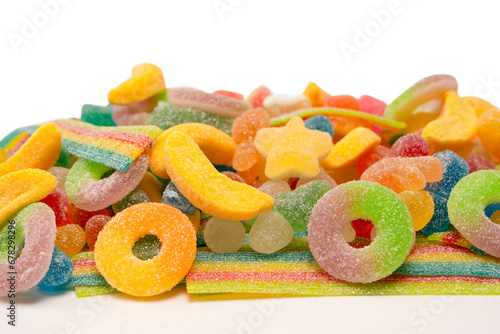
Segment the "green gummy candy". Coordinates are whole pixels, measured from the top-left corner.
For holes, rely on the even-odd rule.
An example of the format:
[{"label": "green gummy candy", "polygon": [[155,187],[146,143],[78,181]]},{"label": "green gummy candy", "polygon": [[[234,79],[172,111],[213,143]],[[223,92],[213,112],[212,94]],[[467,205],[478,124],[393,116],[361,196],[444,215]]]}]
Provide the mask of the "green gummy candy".
[{"label": "green gummy candy", "polygon": [[89,123],[94,125],[101,126],[116,126],[112,118],[112,109],[108,107],[99,106],[95,105],[86,104],[82,106],[81,117],[81,121]]},{"label": "green gummy candy", "polygon": [[112,168],[96,162],[84,159],[85,158],[79,158],[75,163],[70,170],[66,179],[65,187],[67,195],[69,200],[72,201],[74,197],[83,186],[89,182],[94,181],[100,180],[103,176],[103,175],[112,170]]},{"label": "green gummy candy", "polygon": [[290,223],[294,230],[294,232],[303,232],[307,231],[310,216],[313,209],[318,200],[327,192],[332,188],[327,181],[321,180],[316,180],[307,183],[290,192],[279,194],[274,197],[275,204],[273,210],[281,214]]},{"label": "green gummy candy", "polygon": [[138,239],[132,248],[132,254],[136,257],[141,260],[147,260],[152,258],[158,254],[161,250],[162,244],[158,237],[155,235],[148,234]]},{"label": "green gummy candy", "polygon": [[228,117],[218,115],[189,108],[184,108],[175,106],[167,102],[160,102],[154,110],[150,121],[150,125],[154,125],[158,127],[163,131],[176,125],[186,123],[201,123],[210,125],[230,135],[232,130],[233,119]]},{"label": "green gummy candy", "polygon": [[69,153],[62,151],[61,151],[60,155],[55,165],[57,167],[62,167],[70,169],[72,166],[71,156]]},{"label": "green gummy candy", "polygon": [[117,202],[112,205],[112,208],[115,213],[116,214],[136,204],[142,203],[146,203],[150,202],[148,197],[145,192],[141,190],[136,188],[131,193],[126,196],[121,200]]}]

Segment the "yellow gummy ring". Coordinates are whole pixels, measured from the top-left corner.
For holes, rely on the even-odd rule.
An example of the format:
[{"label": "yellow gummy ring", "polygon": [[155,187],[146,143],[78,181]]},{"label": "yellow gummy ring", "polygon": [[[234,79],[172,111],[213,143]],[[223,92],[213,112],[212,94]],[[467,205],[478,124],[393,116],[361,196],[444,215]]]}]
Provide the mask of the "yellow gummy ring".
[{"label": "yellow gummy ring", "polygon": [[[196,235],[194,227],[187,217],[179,210],[163,203],[141,203],[123,210],[110,220],[99,234],[94,253],[97,268],[111,286],[122,292],[136,296],[152,296],[168,291],[182,280],[190,269],[196,254]],[[149,234],[156,235],[162,244],[160,252],[152,258],[147,260],[140,260],[132,254],[132,248],[138,239]]]}]

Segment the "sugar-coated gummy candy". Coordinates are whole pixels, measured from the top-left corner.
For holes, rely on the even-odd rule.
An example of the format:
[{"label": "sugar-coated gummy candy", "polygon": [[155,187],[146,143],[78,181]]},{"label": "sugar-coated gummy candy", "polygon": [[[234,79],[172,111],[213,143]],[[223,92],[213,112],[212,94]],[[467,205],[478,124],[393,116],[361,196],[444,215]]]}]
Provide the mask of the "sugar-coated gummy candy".
[{"label": "sugar-coated gummy candy", "polygon": [[47,172],[36,169],[27,169],[7,174],[0,178],[0,228],[5,224],[10,217],[28,205],[44,198],[55,190],[57,186],[57,182],[56,178]]},{"label": "sugar-coated gummy candy", "polygon": [[496,168],[495,164],[492,161],[485,157],[481,155],[472,155],[467,158],[466,161],[469,167],[469,173],[472,173],[481,170],[495,170]]},{"label": "sugar-coated gummy candy", "polygon": [[311,107],[311,102],[307,96],[301,95],[293,95],[275,94],[271,94],[264,99],[263,104],[264,109],[269,113],[270,117],[275,117],[295,111],[301,109]]},{"label": "sugar-coated gummy candy", "polygon": [[292,240],[294,235],[294,231],[289,222],[280,214],[274,211],[269,211],[260,214],[257,218],[256,222],[252,225],[248,238],[249,240],[249,245],[257,252],[269,254],[276,252],[289,244]]},{"label": "sugar-coated gummy candy", "polygon": [[58,227],[57,228],[55,243],[56,247],[58,248],[70,257],[74,256],[80,252],[84,246],[86,242],[86,237],[84,229],[80,226],[76,224],[70,224]]},{"label": "sugar-coated gummy candy", "polygon": [[440,117],[426,125],[422,132],[422,137],[426,139],[433,151],[448,149],[455,149],[459,148],[472,139],[475,135],[477,131],[477,116],[474,110],[454,91],[449,91],[444,94],[445,101],[442,112]]},{"label": "sugar-coated gummy candy", "polygon": [[114,123],[119,126],[123,126],[144,125],[149,124],[153,109],[155,108],[158,102],[156,95],[145,100],[125,105],[117,105],[113,107],[112,114],[112,118]]},{"label": "sugar-coated gummy candy", "polygon": [[305,184],[290,192],[279,194],[274,196],[275,203],[273,210],[281,214],[291,225],[295,232],[303,232],[307,231],[307,226],[311,212],[319,199],[328,191],[332,188],[329,183],[323,180],[317,180]]},{"label": "sugar-coated gummy candy", "polygon": [[241,94],[236,92],[225,90],[216,90],[218,91],[214,91],[213,94],[221,95],[224,96],[239,100],[244,100],[244,96]]},{"label": "sugar-coated gummy candy", "polygon": [[300,178],[297,182],[296,187],[299,187],[305,184],[314,180],[323,180],[328,182],[332,188],[336,186],[337,185],[334,179],[321,167],[320,166],[320,171],[318,175],[316,177],[312,178]]},{"label": "sugar-coated gummy candy", "polygon": [[235,118],[245,111],[253,107],[248,102],[221,95],[208,93],[196,89],[184,87],[176,87],[168,89],[168,101],[174,105],[185,108],[193,108],[223,116]]},{"label": "sugar-coated gummy candy", "polygon": [[69,204],[65,191],[57,187],[53,192],[48,195],[43,199],[39,201],[46,204],[53,210],[56,218],[56,225],[61,226],[73,223],[70,216],[68,211],[69,209]]},{"label": "sugar-coated gummy candy", "polygon": [[229,135],[231,135],[232,126],[234,119],[229,117],[219,115],[190,108],[179,107],[167,102],[159,102],[157,106],[153,111],[152,116],[150,120],[150,124],[158,127],[164,131],[174,126],[185,123],[198,123],[210,125]]},{"label": "sugar-coated gummy candy", "polygon": [[452,190],[448,202],[448,213],[451,224],[469,241],[476,247],[483,251],[496,257],[500,257],[500,225],[495,224],[486,216],[484,211],[486,206],[491,203],[500,202],[500,171],[496,170],[482,170],[468,175],[461,179]]},{"label": "sugar-coated gummy candy", "polygon": [[[320,267],[335,278],[351,282],[366,283],[373,282],[389,275],[397,269],[404,261],[411,249],[414,238],[414,231],[410,213],[403,201],[397,194],[387,188],[375,183],[363,181],[354,181],[340,185],[326,193],[316,204],[313,210],[309,221],[308,234],[309,245],[314,258]],[[364,218],[372,221],[376,229],[377,236],[368,247],[357,249],[349,245],[345,240],[343,234],[344,227],[356,218]]]},{"label": "sugar-coated gummy candy", "polygon": [[363,127],[358,127],[351,131],[335,145],[328,156],[321,162],[321,166],[327,171],[334,170],[344,170],[354,166],[359,158],[365,153],[371,149],[379,145],[381,141],[380,137],[372,131]]},{"label": "sugar-coated gummy candy", "polygon": [[0,163],[2,163],[6,161],[8,157],[8,154],[6,150],[2,148],[0,148]]},{"label": "sugar-coated gummy candy", "polygon": [[352,96],[348,95],[338,95],[334,96],[328,96],[324,98],[324,106],[337,108],[344,109],[355,110],[359,110],[359,104],[357,99]]},{"label": "sugar-coated gummy candy", "polygon": [[[110,285],[121,292],[136,296],[150,296],[157,295],[169,290],[180,282],[188,272],[194,260],[196,253],[196,233],[189,219],[180,211],[170,206],[160,203],[144,203],[135,205],[121,212],[108,222],[99,234],[94,251],[96,267]],[[137,240],[146,235],[156,235],[161,243],[161,250],[156,256],[148,260],[140,260],[132,254],[132,249]]]},{"label": "sugar-coated gummy candy", "polygon": [[76,162],[70,170],[65,185],[68,198],[75,207],[89,211],[96,211],[105,208],[122,199],[134,189],[136,188],[147,171],[149,160],[149,151],[147,151],[140,156],[123,172],[117,170],[109,177],[102,179],[100,178],[111,169],[101,164],[81,158]]},{"label": "sugar-coated gummy candy", "polygon": [[317,84],[313,82],[309,82],[304,91],[301,95],[308,97],[311,102],[311,107],[320,107],[324,106],[324,99],[330,95],[320,88]]},{"label": "sugar-coated gummy candy", "polygon": [[305,127],[308,129],[313,130],[317,130],[329,133],[333,140],[334,134],[334,130],[330,120],[325,116],[321,115],[317,115],[307,119],[304,123]]},{"label": "sugar-coated gummy candy", "polygon": [[227,171],[223,171],[225,172],[221,172],[221,174],[229,178],[234,181],[242,183],[246,183],[244,179],[239,175],[233,172]]},{"label": "sugar-coated gummy candy", "polygon": [[112,205],[112,208],[115,214],[126,209],[127,208],[140,203],[146,203],[150,202],[149,198],[144,191],[140,190],[141,189],[136,188],[122,199],[118,201]]},{"label": "sugar-coated gummy candy", "polygon": [[358,99],[359,111],[360,111],[371,114],[377,116],[382,117],[384,116],[384,112],[387,105],[386,103],[380,100],[368,95],[363,95]]},{"label": "sugar-coated gummy candy", "polygon": [[162,243],[156,235],[147,234],[136,241],[131,250],[133,255],[137,258],[141,260],[148,260],[152,258],[157,255],[161,250]]},{"label": "sugar-coated gummy candy", "polygon": [[169,177],[165,170],[165,159],[164,148],[167,138],[175,131],[183,132],[190,136],[196,143],[211,162],[220,165],[230,165],[235,153],[235,143],[230,136],[210,125],[195,123],[184,123],[172,127],[165,131],[160,135],[152,146],[149,167],[152,172],[159,177],[165,179]]},{"label": "sugar-coated gummy candy", "polygon": [[493,162],[494,162],[494,158],[492,154],[487,150],[481,142],[480,140],[474,140],[467,143],[458,150],[454,151],[465,160],[469,157],[475,155],[480,155],[485,157],[489,160]]},{"label": "sugar-coated gummy candy", "polygon": [[291,189],[288,183],[282,180],[270,180],[261,185],[258,189],[258,190],[271,196],[274,196],[279,194],[286,193],[291,191]]},{"label": "sugar-coated gummy candy", "polygon": [[425,227],[431,220],[434,214],[434,204],[432,196],[427,192],[423,190],[419,190],[417,191],[402,191],[399,195],[405,203],[411,215],[414,229],[416,231],[418,231]]},{"label": "sugar-coated gummy candy", "polygon": [[479,117],[486,112],[493,109],[498,109],[498,108],[487,101],[478,97],[473,97],[469,96],[467,97],[463,97],[463,99],[476,113],[477,117]]},{"label": "sugar-coated gummy candy", "polygon": [[432,198],[434,205],[434,212],[432,217],[428,224],[427,224],[419,231],[427,236],[447,230],[450,225],[450,222],[448,214],[448,200],[434,193],[429,192]]},{"label": "sugar-coated gummy candy", "polygon": [[449,75],[433,75],[420,80],[409,88],[387,106],[384,113],[384,118],[404,122],[416,108],[426,102],[437,98],[441,98],[442,94],[449,90],[457,91],[458,87],[458,83],[454,77]]},{"label": "sugar-coated gummy candy", "polygon": [[50,123],[39,127],[29,138],[20,149],[5,162],[0,165],[0,176],[16,171],[33,168],[47,170],[54,166],[59,157],[60,151],[61,153],[62,141],[61,134],[54,124]]},{"label": "sugar-coated gummy candy", "polygon": [[112,109],[106,106],[100,106],[94,105],[86,104],[82,106],[81,116],[80,119],[84,122],[99,126],[114,126],[115,124],[112,117]]},{"label": "sugar-coated gummy candy", "polygon": [[86,241],[90,251],[94,250],[94,247],[100,232],[111,218],[106,215],[94,215],[88,219],[85,225],[85,231]]},{"label": "sugar-coated gummy candy", "polygon": [[54,167],[58,167],[71,168],[72,164],[73,164],[72,160],[72,156],[68,153],[63,151],[61,151],[59,157],[54,166]]},{"label": "sugar-coated gummy candy", "polygon": [[425,189],[428,191],[436,193],[444,198],[448,198],[452,190],[459,180],[468,175],[469,171],[469,167],[466,161],[455,153],[451,151],[447,150],[435,154],[432,156],[441,160],[442,164],[442,169],[443,177],[441,181],[428,183]]},{"label": "sugar-coated gummy candy", "polygon": [[[37,203],[26,206],[10,219],[14,222],[15,230],[14,248],[16,256],[24,243],[24,245],[21,255],[16,259],[15,264],[16,279],[14,284],[16,293],[25,290],[34,286],[45,276],[50,267],[56,232],[55,217],[52,211],[46,204],[40,203]],[[4,278],[0,280],[0,296],[6,296],[10,293],[11,287],[11,281],[7,280],[8,272],[12,272],[9,261],[9,247],[12,233],[8,233],[10,227],[4,226],[0,232],[0,275]]]},{"label": "sugar-coated gummy candy", "polygon": [[478,129],[477,133],[482,143],[487,150],[491,152],[496,159],[500,159],[500,109],[494,109],[488,111],[481,115],[478,121]]},{"label": "sugar-coated gummy candy", "polygon": [[240,221],[234,221],[212,217],[206,224],[204,230],[204,239],[207,245],[214,253],[225,253],[236,252],[244,245],[246,234],[245,228]]},{"label": "sugar-coated gummy candy", "polygon": [[370,166],[376,163],[384,158],[389,156],[390,149],[382,145],[378,145],[361,155],[356,164],[356,171],[358,175],[362,175]]},{"label": "sugar-coated gummy candy", "polygon": [[319,161],[322,161],[330,152],[333,146],[331,136],[323,131],[305,129],[303,120],[299,117],[294,117],[282,128],[267,128],[259,130],[255,138],[255,146],[262,156],[266,157],[265,175],[271,179],[282,179],[288,177],[298,177],[313,178],[319,174]]},{"label": "sugar-coated gummy candy", "polygon": [[108,100],[110,104],[117,105],[125,105],[142,101],[155,95],[165,90],[166,88],[162,71],[158,66],[147,63],[143,63],[132,67],[132,76],[115,88],[112,89],[108,94]]},{"label": "sugar-coated gummy candy", "polygon": [[259,86],[252,91],[245,100],[252,105],[253,108],[256,108],[263,107],[263,102],[268,96],[272,94],[271,90],[268,87],[264,86]]},{"label": "sugar-coated gummy candy", "polygon": [[414,134],[408,134],[399,138],[390,149],[389,157],[416,157],[425,156],[429,155],[429,147],[427,142],[421,136]]},{"label": "sugar-coated gummy candy", "polygon": [[217,171],[199,148],[192,138],[184,133],[176,131],[170,135],[165,144],[165,150],[166,170],[171,179],[182,194],[195,206],[204,212],[219,218],[234,220],[243,220],[255,218],[259,213],[270,210],[274,203],[272,197],[259,191],[251,186],[231,180]]},{"label": "sugar-coated gummy candy", "polygon": [[146,172],[143,178],[137,187],[139,189],[143,191],[148,197],[150,202],[156,202],[161,203],[162,201],[163,186],[159,179],[150,172]]},{"label": "sugar-coated gummy candy", "polygon": [[88,220],[94,216],[99,215],[104,215],[110,217],[111,217],[112,211],[108,209],[103,209],[95,211],[88,211],[76,208],[75,207],[73,211],[74,223],[80,225],[84,230],[88,221]]},{"label": "sugar-coated gummy candy", "polygon": [[73,263],[71,259],[63,252],[56,247],[54,247],[51,262],[49,268],[43,279],[36,285],[40,288],[45,289],[51,289],[55,287],[59,286],[67,282],[71,277],[73,273]]},{"label": "sugar-coated gummy candy", "polygon": [[166,204],[176,208],[182,212],[186,214],[190,214],[195,212],[196,208],[178,189],[175,185],[174,182],[170,182],[167,186],[164,192],[162,201]]},{"label": "sugar-coated gummy candy", "polygon": [[485,214],[488,218],[492,218],[491,217],[496,211],[500,211],[500,202],[498,203],[492,203],[486,206],[485,210]]}]

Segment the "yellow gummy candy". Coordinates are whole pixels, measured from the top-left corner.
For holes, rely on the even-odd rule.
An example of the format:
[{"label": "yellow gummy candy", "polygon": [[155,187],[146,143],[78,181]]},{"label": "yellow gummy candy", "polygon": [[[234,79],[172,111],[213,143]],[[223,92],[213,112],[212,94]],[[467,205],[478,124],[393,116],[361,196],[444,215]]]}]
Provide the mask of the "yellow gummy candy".
[{"label": "yellow gummy candy", "polygon": [[313,82],[309,82],[302,95],[308,97],[311,102],[311,107],[320,107],[324,106],[324,98],[330,96],[330,95],[321,89],[317,84]]},{"label": "yellow gummy candy", "polygon": [[494,109],[486,112],[479,118],[478,125],[478,136],[484,146],[496,159],[500,159],[500,110]]},{"label": "yellow gummy candy", "polygon": [[26,169],[19,171],[13,172],[1,177],[0,178],[0,228],[5,224],[10,217],[23,208],[28,205],[39,201],[55,190],[57,186],[57,179],[49,173],[38,169]]},{"label": "yellow gummy candy", "polygon": [[132,70],[132,77],[122,83],[117,87],[112,89],[108,94],[108,99],[110,104],[120,105],[124,105],[142,101],[155,95],[165,90],[166,88],[163,75],[161,69],[155,65],[147,63],[143,63],[135,66]]},{"label": "yellow gummy candy", "polygon": [[473,110],[475,111],[478,118],[484,113],[492,109],[498,109],[498,108],[487,101],[483,99],[476,97],[463,97],[463,100],[472,107]]},{"label": "yellow gummy candy", "polygon": [[146,172],[143,178],[137,187],[139,189],[143,191],[148,197],[151,202],[155,202],[162,203],[162,186],[160,181],[150,172]]},{"label": "yellow gummy candy", "polygon": [[434,202],[431,195],[427,192],[423,190],[418,190],[416,191],[402,191],[399,195],[405,203],[411,215],[415,231],[418,231],[425,227],[430,221],[432,219],[434,212]]},{"label": "yellow gummy candy", "polygon": [[279,128],[265,128],[258,131],[255,138],[255,146],[259,153],[267,159],[266,163],[265,172],[266,176],[271,179],[283,179],[288,177],[313,178],[319,174],[319,161],[323,160],[332,150],[333,144],[330,135],[325,132],[317,130],[310,130],[306,128],[302,119],[296,116],[287,123],[285,127]]},{"label": "yellow gummy candy", "polygon": [[447,91],[444,95],[445,101],[442,113],[440,117],[426,125],[422,132],[422,137],[427,140],[432,151],[440,151],[448,149],[455,149],[459,148],[465,144],[475,136],[477,129],[477,118],[476,113],[472,107],[467,103],[454,91]]},{"label": "yellow gummy candy", "polygon": [[7,159],[8,154],[7,153],[4,149],[0,148],[0,163],[2,163],[6,161]]},{"label": "yellow gummy candy", "polygon": [[24,145],[12,156],[7,161],[0,165],[0,176],[16,171],[32,168],[47,170],[55,165],[60,155],[62,143],[61,134],[54,124],[46,124],[37,129]]},{"label": "yellow gummy candy", "polygon": [[382,139],[375,133],[369,129],[362,127],[357,127],[340,140],[333,148],[329,155],[321,162],[321,166],[327,171],[338,170],[344,170],[354,166],[359,157],[372,148],[379,145]]},{"label": "yellow gummy candy", "polygon": [[246,220],[254,218],[260,213],[270,210],[275,205],[272,197],[259,191],[251,186],[239,182],[233,181],[216,170],[191,137],[183,132],[175,131],[167,139],[165,145],[165,164],[167,172],[178,189],[191,203],[202,211],[219,218],[233,220]]},{"label": "yellow gummy candy", "polygon": [[200,123],[183,123],[170,128],[164,132],[155,142],[152,147],[149,167],[152,172],[159,177],[167,180],[169,177],[165,169],[164,147],[167,139],[174,131],[184,132],[192,138],[211,162],[220,165],[230,165],[235,152],[235,143],[232,137],[212,126]]}]

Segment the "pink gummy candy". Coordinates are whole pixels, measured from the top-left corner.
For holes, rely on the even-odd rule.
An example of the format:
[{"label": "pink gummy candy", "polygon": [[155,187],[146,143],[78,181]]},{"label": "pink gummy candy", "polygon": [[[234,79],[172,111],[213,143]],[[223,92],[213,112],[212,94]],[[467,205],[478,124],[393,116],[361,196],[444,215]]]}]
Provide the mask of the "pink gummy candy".
[{"label": "pink gummy candy", "polygon": [[429,155],[429,147],[427,141],[419,135],[413,133],[402,136],[398,139],[391,148],[389,155],[391,157],[416,157],[425,156]]},{"label": "pink gummy candy", "polygon": [[363,95],[358,99],[359,109],[360,111],[381,117],[383,117],[385,109],[387,105],[386,103],[371,96],[367,95]]}]

